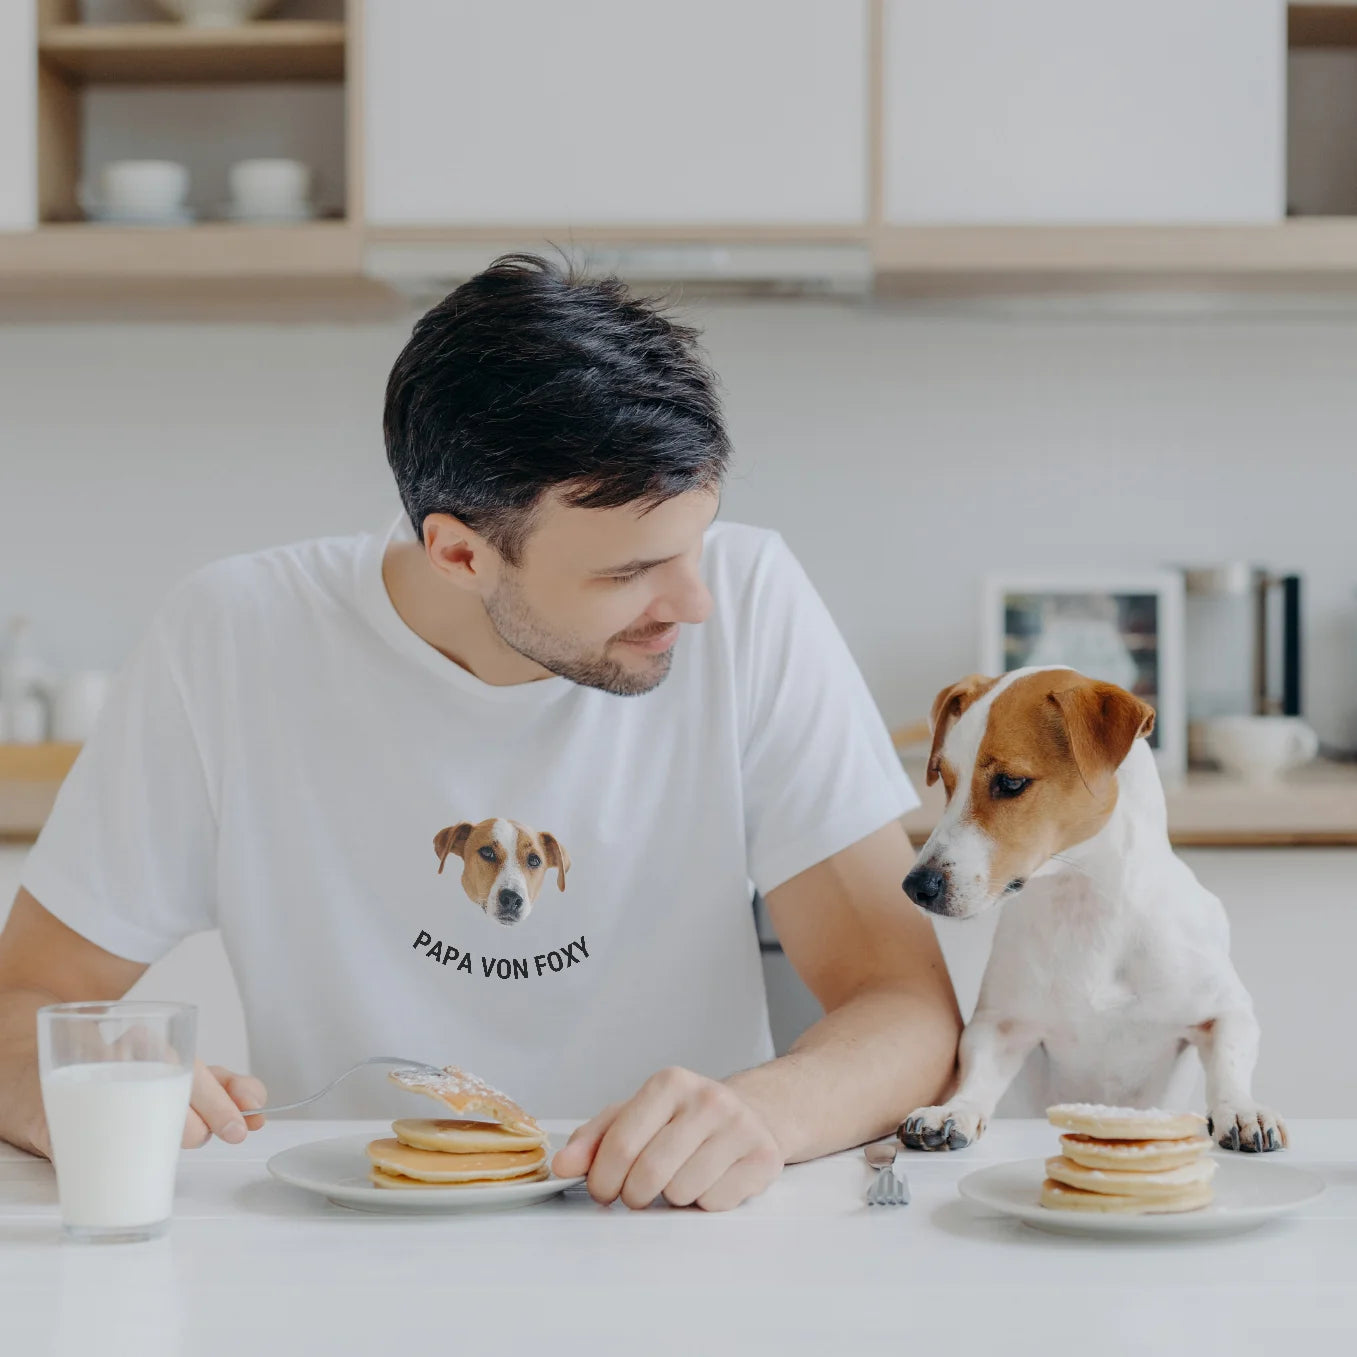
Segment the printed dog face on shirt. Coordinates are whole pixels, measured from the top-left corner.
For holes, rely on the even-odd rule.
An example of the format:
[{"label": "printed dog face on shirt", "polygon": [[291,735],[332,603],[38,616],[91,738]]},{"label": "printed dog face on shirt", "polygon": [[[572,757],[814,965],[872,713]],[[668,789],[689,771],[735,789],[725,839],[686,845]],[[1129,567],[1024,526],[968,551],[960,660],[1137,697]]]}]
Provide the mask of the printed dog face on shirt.
[{"label": "printed dog face on shirt", "polygon": [[442,874],[447,857],[455,853],[464,863],[461,881],[468,898],[496,922],[507,926],[522,922],[532,910],[549,868],[556,868],[558,888],[564,892],[571,858],[552,833],[535,831],[515,821],[492,817],[478,823],[464,822],[440,830],[433,840],[439,860],[438,874]]}]

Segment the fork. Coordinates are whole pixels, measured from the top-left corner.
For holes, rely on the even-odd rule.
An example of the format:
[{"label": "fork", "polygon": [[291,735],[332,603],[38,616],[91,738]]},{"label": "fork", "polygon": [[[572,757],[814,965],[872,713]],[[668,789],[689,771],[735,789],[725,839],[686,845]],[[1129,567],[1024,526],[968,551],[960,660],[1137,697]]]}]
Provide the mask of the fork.
[{"label": "fork", "polygon": [[895,1141],[877,1143],[866,1146],[864,1152],[868,1163],[876,1172],[866,1194],[867,1205],[903,1206],[910,1204],[910,1193],[906,1178],[893,1167],[899,1147]]},{"label": "fork", "polygon": [[338,1075],[317,1092],[298,1101],[252,1109],[242,1109],[246,1116],[269,1116],[280,1112],[293,1110],[313,1103],[328,1093],[344,1079],[358,1070],[368,1066],[382,1064],[400,1066],[417,1070],[433,1075],[443,1075],[443,1069],[420,1062],[403,1058],[386,1056],[374,1056],[358,1062]]}]

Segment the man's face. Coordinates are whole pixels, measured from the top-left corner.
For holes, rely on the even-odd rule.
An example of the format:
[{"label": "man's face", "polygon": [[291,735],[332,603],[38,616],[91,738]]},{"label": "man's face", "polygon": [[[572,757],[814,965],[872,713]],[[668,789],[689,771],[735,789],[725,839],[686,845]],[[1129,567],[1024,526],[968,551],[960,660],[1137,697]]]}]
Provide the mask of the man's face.
[{"label": "man's face", "polygon": [[605,510],[568,506],[554,493],[540,504],[518,566],[502,562],[484,602],[492,622],[506,645],[548,670],[583,685],[620,695],[638,695],[654,689],[669,672],[680,625],[701,623],[710,612],[712,599],[698,571],[704,533],[715,517],[720,498],[715,490],[685,493],[644,512],[629,505]]}]

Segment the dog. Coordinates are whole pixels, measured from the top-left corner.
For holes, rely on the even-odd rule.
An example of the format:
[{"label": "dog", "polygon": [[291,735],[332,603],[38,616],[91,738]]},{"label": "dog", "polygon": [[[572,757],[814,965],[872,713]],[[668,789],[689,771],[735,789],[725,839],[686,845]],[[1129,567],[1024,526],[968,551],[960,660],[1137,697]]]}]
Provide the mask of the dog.
[{"label": "dog", "polygon": [[517,822],[494,817],[474,824],[465,821],[438,831],[433,843],[439,860],[438,873],[442,874],[447,857],[453,854],[463,858],[462,886],[469,899],[497,922],[507,926],[522,922],[531,911],[549,868],[556,868],[559,890],[564,891],[571,858],[553,834],[533,830]]},{"label": "dog", "polygon": [[1276,1150],[1287,1144],[1286,1128],[1274,1112],[1255,1103],[1250,1087],[1260,1039],[1251,999],[1230,961],[1225,909],[1170,848],[1163,788],[1147,738],[1154,726],[1154,709],[1123,689],[1060,667],[1023,668],[996,679],[973,674],[939,693],[932,707],[927,786],[942,778],[947,808],[902,885],[915,904],[940,917],[967,918],[1009,900],[999,921],[974,1016],[962,1034],[956,1082],[946,1105],[916,1109],[900,1126],[900,1139],[910,1149],[961,1150],[982,1134],[1000,1097],[1035,1048],[1046,1054],[1049,1102],[1085,1102],[1150,1107],[1163,1097],[1184,1052],[1195,1047],[1205,1070],[1209,1129],[1222,1148],[1249,1151]]}]

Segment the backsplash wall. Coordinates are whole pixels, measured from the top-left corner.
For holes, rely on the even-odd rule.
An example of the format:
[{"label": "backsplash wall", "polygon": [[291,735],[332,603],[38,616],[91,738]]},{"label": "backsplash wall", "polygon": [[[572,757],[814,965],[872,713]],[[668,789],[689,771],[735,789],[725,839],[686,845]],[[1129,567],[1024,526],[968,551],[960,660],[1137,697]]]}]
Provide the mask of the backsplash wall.
[{"label": "backsplash wall", "polygon": [[[1307,575],[1307,710],[1327,741],[1357,745],[1357,319],[1323,317],[1102,319],[927,313],[850,303],[695,301],[684,309],[704,330],[723,383],[738,459],[726,497],[726,515],[782,530],[827,599],[890,722],[922,716],[936,688],[976,666],[979,575],[987,569],[1140,568],[1170,561],[1252,558]],[[34,617],[42,654],[61,667],[116,665],[173,579],[212,557],[288,540],[382,524],[398,509],[380,445],[380,406],[385,376],[409,323],[352,326],[172,325],[0,326],[0,619],[18,611]]]}]

